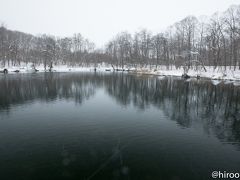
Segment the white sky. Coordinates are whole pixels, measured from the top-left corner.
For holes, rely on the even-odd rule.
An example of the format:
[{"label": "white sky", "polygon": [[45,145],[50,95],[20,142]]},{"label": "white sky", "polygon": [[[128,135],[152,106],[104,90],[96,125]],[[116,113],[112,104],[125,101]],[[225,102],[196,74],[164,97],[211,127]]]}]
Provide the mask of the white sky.
[{"label": "white sky", "polygon": [[142,28],[146,28],[154,32],[159,31],[189,15],[193,15],[197,16],[204,15],[211,15],[217,11],[225,11],[231,4],[240,4],[240,0],[0,0],[0,21],[7,25],[9,29],[22,31],[36,35],[45,33],[62,37],[65,36],[71,36],[75,33],[79,32],[84,36],[95,42],[99,48],[119,32],[124,31],[128,31],[132,33]]}]

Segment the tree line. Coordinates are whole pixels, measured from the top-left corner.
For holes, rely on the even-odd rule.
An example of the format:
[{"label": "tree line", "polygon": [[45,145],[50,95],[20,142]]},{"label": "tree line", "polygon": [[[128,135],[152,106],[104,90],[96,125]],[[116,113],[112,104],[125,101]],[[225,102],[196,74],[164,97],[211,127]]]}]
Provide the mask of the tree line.
[{"label": "tree line", "polygon": [[224,68],[230,65],[232,69],[240,68],[240,5],[236,6],[232,6],[223,13],[216,13],[210,17],[201,18],[197,18],[193,16],[189,16],[167,28],[164,32],[154,34],[147,30],[143,29],[133,34],[126,32],[122,32],[116,35],[113,39],[106,43],[106,47],[100,50],[96,48],[95,44],[82,36],[79,32],[71,37],[60,38],[53,36],[46,35],[36,36],[20,32],[8,30],[5,26],[0,27],[0,60],[3,65],[9,64],[16,65],[22,62],[31,62],[37,64],[42,64],[46,67],[49,63],[73,65],[90,65],[104,62],[116,67],[133,66],[143,66],[157,67],[160,65],[164,65],[170,68],[173,66],[178,67],[183,66],[190,67],[194,64],[198,64],[217,67],[220,66]]},{"label": "tree line", "polygon": [[114,63],[121,66],[128,63],[132,65],[137,64],[144,65],[165,65],[169,67],[173,65],[177,67],[184,65],[190,66],[194,63],[202,64],[216,67],[219,66],[231,66],[235,69],[240,67],[240,6],[232,6],[222,14],[216,13],[211,18],[203,17],[198,19],[193,16],[189,16],[176,23],[171,26],[164,32],[153,35],[150,31],[144,29],[138,32],[133,35],[126,32],[119,33],[116,37],[109,42],[106,47],[106,52]]},{"label": "tree line", "polygon": [[84,63],[93,61],[95,57],[93,53],[95,48],[95,44],[82,36],[80,33],[72,35],[74,36],[72,37],[58,38],[58,37],[47,35],[35,36],[17,31],[13,31],[9,30],[2,25],[0,28],[0,58],[2,66],[9,65],[20,65],[21,62],[39,64],[44,64],[45,68],[51,64],[63,64],[74,65],[78,64],[80,65]]}]

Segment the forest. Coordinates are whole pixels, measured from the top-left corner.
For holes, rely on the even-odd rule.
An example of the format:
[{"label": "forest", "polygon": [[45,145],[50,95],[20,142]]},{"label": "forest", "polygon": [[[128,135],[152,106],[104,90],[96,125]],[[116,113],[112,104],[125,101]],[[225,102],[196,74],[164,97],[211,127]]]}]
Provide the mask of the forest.
[{"label": "forest", "polygon": [[28,63],[33,63],[37,65],[43,64],[45,68],[50,64],[59,65],[82,66],[87,66],[105,63],[110,64],[114,66],[123,68],[125,66],[132,67],[139,66],[143,67],[146,66],[157,67],[163,65],[170,67],[190,66],[195,63],[207,66],[211,66],[225,68],[229,65],[233,70],[240,69],[240,5],[235,5],[230,7],[224,12],[214,14],[210,17],[204,16],[199,17],[189,16],[174,24],[168,27],[164,32],[154,33],[146,29],[142,29],[133,34],[124,31],[119,33],[109,41],[106,44],[104,48],[97,48],[93,42],[82,36],[79,32],[70,37],[58,37],[51,35],[42,34],[37,36],[17,31],[9,30],[3,23],[0,28],[0,62],[3,67],[7,65],[16,66],[23,62]]}]

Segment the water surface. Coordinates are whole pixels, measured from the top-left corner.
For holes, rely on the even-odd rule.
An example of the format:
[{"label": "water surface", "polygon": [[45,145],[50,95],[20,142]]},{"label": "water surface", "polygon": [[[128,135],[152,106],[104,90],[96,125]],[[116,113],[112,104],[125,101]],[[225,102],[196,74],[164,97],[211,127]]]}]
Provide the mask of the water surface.
[{"label": "water surface", "polygon": [[132,179],[136,180],[173,179],[211,179],[211,171],[218,170],[239,172],[240,168],[240,87],[236,87],[231,84],[220,83],[216,87],[211,81],[195,80],[186,81],[179,78],[161,78],[154,76],[139,76],[121,73],[92,73],[50,73],[6,75],[0,75],[0,179],[8,180],[77,179],[94,179]]}]

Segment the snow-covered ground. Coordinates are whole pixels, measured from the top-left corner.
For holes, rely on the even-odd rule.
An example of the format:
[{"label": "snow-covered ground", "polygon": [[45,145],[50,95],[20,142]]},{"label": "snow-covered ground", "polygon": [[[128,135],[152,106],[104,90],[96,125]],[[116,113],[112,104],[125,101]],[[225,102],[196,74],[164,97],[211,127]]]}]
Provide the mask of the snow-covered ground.
[{"label": "snow-covered ground", "polygon": [[[240,70],[238,69],[234,70],[233,68],[228,67],[227,66],[226,71],[224,67],[220,67],[216,68],[209,66],[207,66],[205,72],[203,69],[199,70],[197,70],[194,68],[189,70],[187,73],[190,77],[195,77],[208,78],[214,80],[223,80],[240,81]],[[148,65],[148,67],[142,68],[139,67],[135,68],[126,68],[125,66],[125,70],[129,70],[129,72],[141,74],[148,74],[162,76],[181,76],[185,73],[183,67],[178,68],[178,69],[173,66],[169,68],[165,66],[160,66],[156,69],[155,67],[150,68]],[[90,71],[94,71],[95,67],[95,66],[86,67],[78,66],[73,66],[75,67],[64,65],[55,65],[52,70],[54,72],[77,72]],[[23,63],[22,62],[20,66],[9,66],[1,67],[0,65],[0,70],[1,72],[4,68],[8,69],[8,73],[17,73],[14,71],[18,70],[20,74],[21,73],[30,73],[35,72],[32,66],[32,64],[27,64],[27,65]],[[102,64],[96,66],[96,71],[113,71],[113,69],[110,65]],[[40,65],[35,67],[38,71],[39,72],[45,72],[44,65]]]},{"label": "snow-covered ground", "polygon": [[[19,73],[31,73],[36,72],[31,64],[25,65],[23,63],[19,66],[10,66],[0,67],[0,71],[3,71],[3,69],[7,69],[9,74],[17,73],[16,72],[18,69]],[[53,65],[52,72],[78,72],[85,71],[94,70],[94,67],[79,67],[81,66],[72,67],[65,65],[60,65],[56,66],[54,66]],[[45,70],[44,65],[39,65],[34,68],[37,69],[39,73],[40,72],[44,72],[49,71],[49,67],[45,68],[48,70]]]},{"label": "snow-covered ground", "polygon": [[[227,66],[226,71],[224,67],[221,67],[215,68],[211,66],[207,66],[205,72],[203,69],[199,70],[200,69],[196,70],[195,68],[190,69],[187,73],[188,76],[192,77],[196,77],[207,78],[215,80],[229,80],[240,81],[240,70],[238,69],[234,70],[233,67],[228,67]],[[172,67],[168,69],[166,66],[162,66],[157,69],[151,70],[148,68],[142,69],[138,69],[137,72],[139,73],[150,74],[166,76],[181,76],[184,74],[184,70],[183,67],[176,69],[175,66]]]}]

